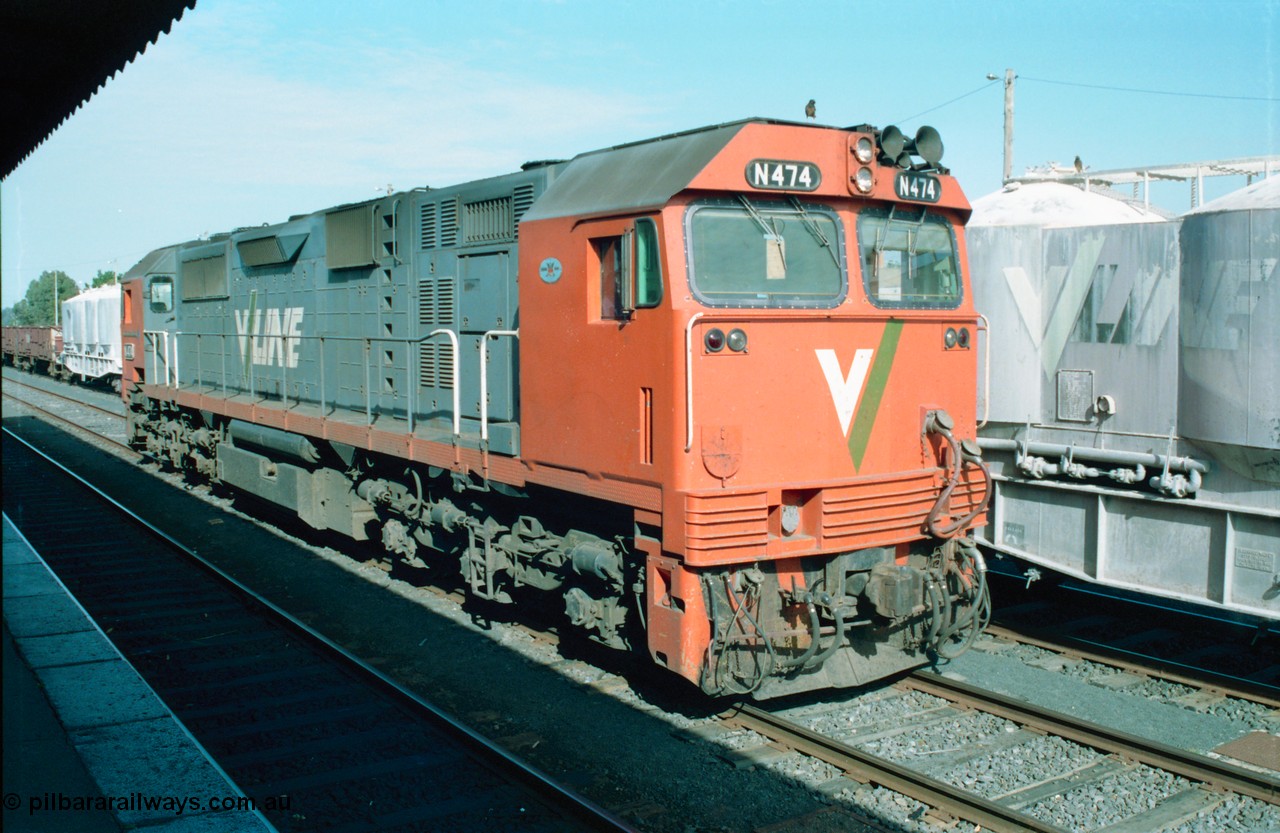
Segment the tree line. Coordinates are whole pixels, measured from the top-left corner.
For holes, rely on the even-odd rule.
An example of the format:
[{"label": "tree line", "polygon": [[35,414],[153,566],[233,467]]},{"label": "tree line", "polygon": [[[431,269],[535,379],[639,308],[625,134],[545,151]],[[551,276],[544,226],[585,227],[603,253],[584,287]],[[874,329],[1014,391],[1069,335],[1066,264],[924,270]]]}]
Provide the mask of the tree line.
[{"label": "tree line", "polygon": [[[3,309],[3,325],[8,326],[51,326],[61,322],[60,304],[64,301],[79,294],[82,289],[64,272],[60,270],[44,272],[29,284],[25,296],[12,307]],[[99,270],[87,288],[95,288],[106,284],[119,283],[122,276],[111,270]]]}]

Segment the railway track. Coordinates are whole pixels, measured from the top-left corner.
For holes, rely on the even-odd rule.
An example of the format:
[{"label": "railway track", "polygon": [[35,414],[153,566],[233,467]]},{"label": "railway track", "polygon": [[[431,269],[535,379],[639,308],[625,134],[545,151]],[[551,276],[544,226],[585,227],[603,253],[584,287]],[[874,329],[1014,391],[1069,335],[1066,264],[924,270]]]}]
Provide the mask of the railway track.
[{"label": "railway track", "polygon": [[3,378],[3,395],[6,400],[37,411],[44,417],[80,433],[87,433],[120,450],[131,451],[125,440],[125,410],[122,402],[104,393],[35,377],[5,367]]},{"label": "railway track", "polygon": [[1267,773],[1241,767],[1223,760],[1187,751],[999,694],[928,671],[920,671],[901,683],[907,688],[946,699],[966,709],[976,709],[1014,722],[1023,727],[1064,738],[1125,759],[1165,770],[1221,791],[1229,791],[1273,804],[1280,804],[1280,779],[1275,772]]},{"label": "railway track", "polygon": [[1062,655],[1105,664],[1146,676],[1217,690],[1226,694],[1276,702],[1280,697],[1280,658],[1276,650],[1280,635],[1276,623],[1263,620],[1235,620],[1137,599],[1098,596],[1072,584],[1029,590],[1014,582],[1004,581],[1000,596],[1008,601],[1000,607],[990,632],[1030,644],[1038,644]]},{"label": "railway track", "polygon": [[[1087,831],[1102,829],[1123,833],[1149,833],[1192,823],[1191,830],[1207,829],[1194,820],[1220,811],[1259,817],[1259,826],[1232,829],[1267,831],[1280,824],[1280,779],[1275,771],[1261,771],[1180,749],[924,671],[847,705],[828,703],[781,710],[742,703],[721,717],[728,730],[753,732],[760,744],[738,754],[763,760],[779,752],[799,752],[837,768],[854,792],[857,782],[890,789],[921,803],[915,817],[927,814],[943,825],[961,819],[984,831]],[[1088,806],[1109,795],[1127,797],[1101,815],[1088,815]]]},{"label": "railway track", "polygon": [[925,804],[953,818],[963,819],[990,831],[1010,833],[1061,833],[1061,829],[1019,811],[946,783],[910,767],[864,751],[853,745],[784,718],[766,709],[743,702],[724,715],[724,722],[731,727],[740,727],[758,733],[784,748],[805,754],[835,766],[856,781],[881,785]]},{"label": "railway track", "polygon": [[28,391],[38,391],[61,401],[86,408],[110,416],[123,417],[126,411],[119,394],[111,394],[99,389],[82,387],[17,371],[7,367],[3,371],[4,386],[10,390],[16,388]]},{"label": "railway track", "polygon": [[1203,701],[1229,699],[1245,701],[1273,710],[1280,710],[1280,687],[1273,677],[1245,678],[1188,663],[1174,661],[1142,652],[1114,648],[1104,643],[1079,641],[1061,636],[1050,636],[1036,630],[1029,633],[1020,627],[989,626],[986,635],[1000,645],[1021,646],[1042,651],[1061,659],[1057,664],[1054,660],[1038,659],[1041,665],[1087,663],[1100,669],[1094,673],[1132,675],[1136,680],[1156,680],[1199,692]]},{"label": "railway track", "polygon": [[625,823],[528,766],[217,570],[16,438],[6,429],[3,441],[6,473],[23,487],[5,489],[5,511],[117,646],[217,761],[280,830],[386,831],[418,829],[631,830]]}]

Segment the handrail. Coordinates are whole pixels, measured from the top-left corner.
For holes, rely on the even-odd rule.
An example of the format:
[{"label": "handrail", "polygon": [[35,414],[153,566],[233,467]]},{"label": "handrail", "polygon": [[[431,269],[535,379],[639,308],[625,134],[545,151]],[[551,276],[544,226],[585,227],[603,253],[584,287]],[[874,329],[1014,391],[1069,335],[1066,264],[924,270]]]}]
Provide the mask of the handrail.
[{"label": "handrail", "polygon": [[[459,379],[459,340],[456,332],[446,328],[439,328],[418,339],[415,343],[422,343],[438,335],[446,335],[451,342],[452,356],[452,370],[451,374],[452,394],[452,425],[454,437],[460,437],[460,402]],[[413,410],[411,406],[410,413],[409,432],[413,431]]]},{"label": "handrail", "polygon": [[[439,328],[417,339],[386,337],[308,335],[289,335],[284,338],[304,342],[316,340],[320,346],[318,359],[321,377],[318,384],[318,404],[322,414],[326,408],[325,342],[350,342],[364,345],[366,415],[371,425],[373,392],[370,379],[369,346],[373,344],[400,344],[410,348],[442,335],[449,339],[452,359],[451,385],[452,389],[452,432],[455,437],[461,436],[460,411],[460,348],[458,334],[451,329]],[[177,341],[181,337],[218,337],[222,344],[222,384],[224,395],[227,391],[226,347],[228,340],[239,337],[230,333],[186,333],[163,330],[145,330],[142,335],[153,345],[153,384],[180,387],[180,378],[176,358],[178,351]],[[408,375],[408,432],[414,432],[416,407],[412,374],[413,358],[412,352],[405,364]],[[250,362],[245,383],[251,396],[254,392],[255,375]],[[287,365],[281,375],[285,386],[284,399],[288,400],[287,385]],[[173,337],[173,359],[170,355],[170,335]],[[165,371],[162,377],[160,371],[160,363],[163,359]]]},{"label": "handrail", "polygon": [[976,428],[980,429],[986,426],[988,422],[990,409],[990,361],[992,345],[991,340],[991,330],[989,321],[985,315],[978,314],[979,323],[978,332],[986,331],[986,349],[984,355],[983,411],[982,420],[977,424]]},{"label": "handrail", "polygon": [[691,450],[693,439],[693,364],[692,331],[694,323],[703,317],[704,313],[700,312],[694,314],[687,323],[685,328],[686,410],[686,444],[684,450],[687,454]]},{"label": "handrail", "polygon": [[480,403],[481,437],[482,444],[487,447],[488,439],[488,403],[487,346],[490,338],[509,337],[517,340],[519,336],[519,329],[509,330],[496,329],[485,332],[481,339],[480,376]]},{"label": "handrail", "polygon": [[[158,350],[156,346],[156,332],[144,330],[142,334],[143,338],[143,351],[142,362],[145,371],[147,369],[146,360],[146,348],[149,341],[152,346],[152,353],[153,357],[157,356]],[[154,372],[149,372],[149,376],[154,380],[158,372],[158,358],[153,358],[153,362],[155,363]]]},{"label": "handrail", "polygon": [[[143,330],[144,344],[144,368],[145,366],[145,343],[149,338],[153,348],[152,351],[153,361],[151,378],[156,379],[160,378],[161,342],[159,337],[163,336],[163,358],[164,364],[163,385],[168,387],[172,368],[169,350],[169,331],[163,330]],[[177,387],[177,373],[173,371],[174,383],[173,387]]]}]

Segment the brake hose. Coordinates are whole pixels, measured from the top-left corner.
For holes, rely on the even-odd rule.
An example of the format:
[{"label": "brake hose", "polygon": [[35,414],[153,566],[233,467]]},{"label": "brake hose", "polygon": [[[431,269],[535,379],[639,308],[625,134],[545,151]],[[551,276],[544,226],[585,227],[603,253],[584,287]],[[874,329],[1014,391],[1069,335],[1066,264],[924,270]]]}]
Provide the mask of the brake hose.
[{"label": "brake hose", "polygon": [[[957,443],[950,429],[951,419],[944,411],[932,411],[926,423],[926,432],[938,434],[946,441],[950,450],[950,465],[946,483],[937,500],[926,517],[925,528],[930,535],[942,539],[950,538],[965,528],[988,507],[992,489],[991,472],[980,456],[980,451],[970,451],[962,448],[962,444]],[[941,527],[939,522],[946,509],[951,494],[959,484],[962,467],[966,464],[973,464],[983,475],[983,495],[977,506],[968,514]]]}]

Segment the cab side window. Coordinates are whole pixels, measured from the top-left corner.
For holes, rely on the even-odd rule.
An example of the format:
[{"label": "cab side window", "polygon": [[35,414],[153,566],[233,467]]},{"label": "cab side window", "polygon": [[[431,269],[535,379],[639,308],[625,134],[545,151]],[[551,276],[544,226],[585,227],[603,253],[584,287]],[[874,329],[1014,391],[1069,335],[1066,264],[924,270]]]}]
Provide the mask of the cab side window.
[{"label": "cab side window", "polygon": [[656,307],[662,302],[663,292],[657,225],[651,218],[640,218],[623,235],[593,239],[592,243],[600,266],[601,319],[628,320],[636,309]]},{"label": "cab side window", "polygon": [[169,277],[157,277],[151,279],[148,289],[148,299],[151,312],[158,313],[165,313],[173,310],[173,280]]},{"label": "cab side window", "polygon": [[659,251],[659,245],[656,225],[652,219],[642,218],[636,221],[635,230],[635,248],[636,254],[634,307],[639,308],[650,308],[658,306],[662,301],[663,289]]},{"label": "cab side window", "polygon": [[601,312],[601,319],[618,319],[626,317],[623,310],[621,284],[623,262],[622,255],[623,245],[621,236],[596,239],[592,241],[600,264]]}]

